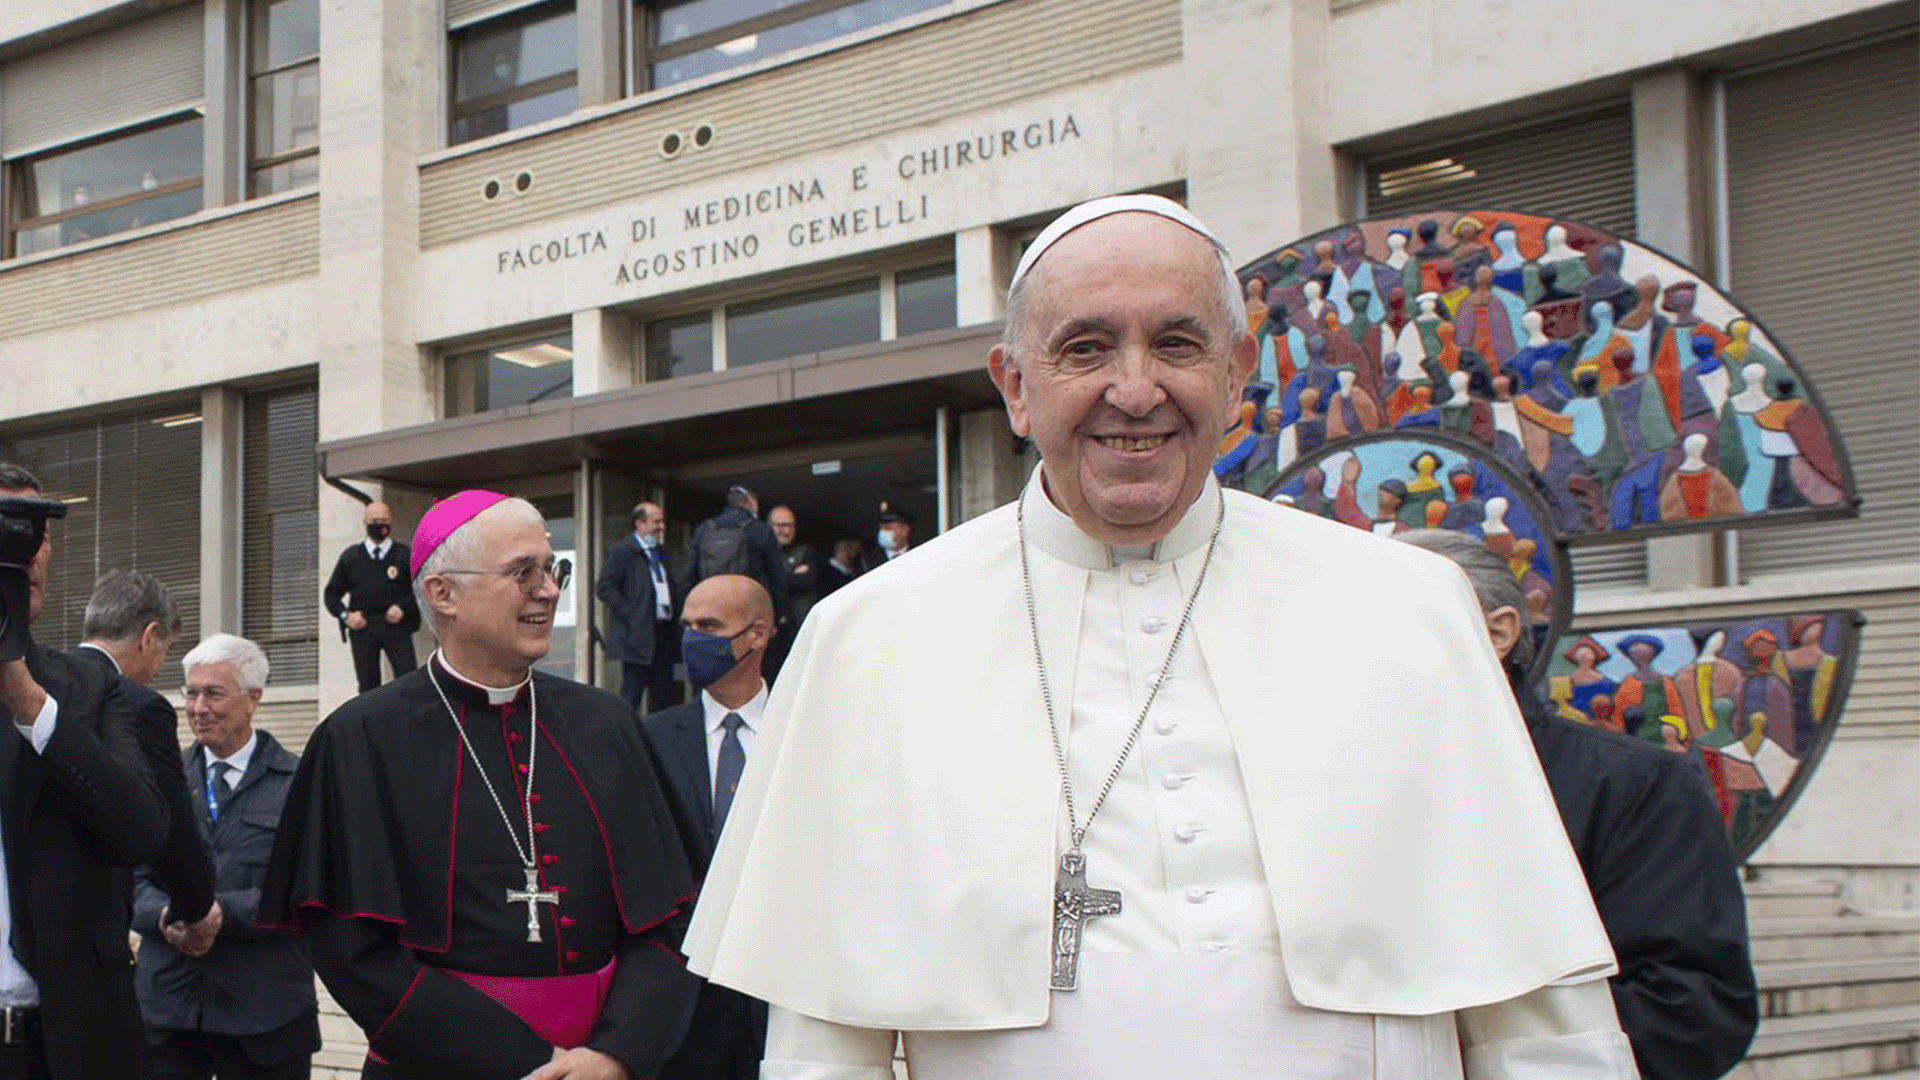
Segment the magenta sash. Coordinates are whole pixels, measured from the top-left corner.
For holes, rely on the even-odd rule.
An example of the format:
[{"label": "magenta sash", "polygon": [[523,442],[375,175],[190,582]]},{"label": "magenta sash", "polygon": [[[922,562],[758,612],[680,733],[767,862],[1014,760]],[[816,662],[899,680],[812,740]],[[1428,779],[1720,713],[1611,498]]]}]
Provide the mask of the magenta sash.
[{"label": "magenta sash", "polygon": [[611,962],[597,972],[576,975],[545,977],[516,977],[481,975],[440,968],[447,974],[473,987],[516,1015],[544,1040],[559,1048],[570,1049],[583,1045],[591,1035],[605,1002],[615,969],[615,962]]}]

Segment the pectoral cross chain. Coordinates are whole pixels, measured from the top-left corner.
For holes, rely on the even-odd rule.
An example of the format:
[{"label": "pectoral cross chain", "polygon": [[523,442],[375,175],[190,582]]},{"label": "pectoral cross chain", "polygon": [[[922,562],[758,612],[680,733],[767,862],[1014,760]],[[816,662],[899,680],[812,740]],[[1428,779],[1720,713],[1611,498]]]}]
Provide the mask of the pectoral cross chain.
[{"label": "pectoral cross chain", "polygon": [[1057,990],[1075,990],[1077,983],[1077,971],[1082,933],[1086,920],[1101,916],[1120,914],[1122,907],[1121,892],[1089,887],[1085,880],[1085,856],[1069,851],[1062,859],[1056,885],[1056,893],[1051,988]]},{"label": "pectoral cross chain", "polygon": [[527,905],[527,942],[540,943],[542,938],[538,908],[540,904],[557,905],[560,900],[559,892],[540,890],[537,869],[533,867],[525,867],[525,890],[508,890],[506,896],[508,904],[522,903]]}]

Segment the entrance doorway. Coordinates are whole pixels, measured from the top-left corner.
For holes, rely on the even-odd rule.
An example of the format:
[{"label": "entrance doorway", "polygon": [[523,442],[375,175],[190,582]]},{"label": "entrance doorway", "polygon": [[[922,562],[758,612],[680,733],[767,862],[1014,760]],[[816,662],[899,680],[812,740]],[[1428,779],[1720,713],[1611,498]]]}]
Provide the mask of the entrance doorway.
[{"label": "entrance doorway", "polygon": [[685,530],[675,555],[683,556],[694,525],[722,510],[729,486],[742,485],[756,493],[763,516],[775,506],[790,506],[796,517],[798,541],[812,544],[823,560],[831,556],[834,544],[841,539],[858,540],[869,563],[880,558],[875,536],[882,500],[912,516],[914,543],[929,541],[937,531],[940,484],[932,441],[914,438],[908,446],[855,453],[824,453],[804,461],[788,454],[777,464],[742,463],[723,469],[701,469],[675,478],[666,487],[671,528]]}]

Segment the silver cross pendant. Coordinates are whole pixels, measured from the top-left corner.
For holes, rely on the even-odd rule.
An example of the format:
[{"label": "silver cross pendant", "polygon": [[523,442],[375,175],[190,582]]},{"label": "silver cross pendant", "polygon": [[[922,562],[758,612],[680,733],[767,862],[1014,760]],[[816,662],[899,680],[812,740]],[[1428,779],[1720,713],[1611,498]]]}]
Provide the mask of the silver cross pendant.
[{"label": "silver cross pendant", "polygon": [[1076,851],[1070,851],[1062,857],[1056,884],[1051,980],[1051,989],[1070,991],[1076,989],[1082,930],[1087,919],[1121,913],[1122,905],[1120,891],[1092,888],[1086,884],[1084,856]]},{"label": "silver cross pendant", "polygon": [[537,869],[533,867],[525,867],[525,890],[507,890],[507,903],[523,903],[527,905],[527,942],[540,943],[542,938],[538,906],[544,904],[557,906],[561,897],[557,891],[540,890]]}]

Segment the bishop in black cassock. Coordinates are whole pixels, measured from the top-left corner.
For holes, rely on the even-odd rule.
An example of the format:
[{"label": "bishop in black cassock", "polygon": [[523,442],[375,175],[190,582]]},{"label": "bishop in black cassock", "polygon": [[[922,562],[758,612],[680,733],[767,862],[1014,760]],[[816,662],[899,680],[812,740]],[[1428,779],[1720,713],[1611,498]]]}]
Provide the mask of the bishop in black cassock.
[{"label": "bishop in black cassock", "polygon": [[[426,666],[347,703],[326,719],[309,742],[286,805],[261,899],[261,921],[307,931],[316,968],[332,994],[369,1037],[370,1051],[363,1077],[385,1080],[519,1080],[552,1061],[556,1047],[584,1046],[616,1058],[632,1080],[649,1080],[678,1044],[697,986],[677,953],[692,885],[683,838],[626,704],[604,692],[536,671],[515,687],[490,688],[463,676],[438,652]],[[428,535],[437,522],[440,541],[493,504],[462,493],[430,510],[414,546],[423,562],[439,544]],[[523,857],[531,818],[536,887],[528,889]],[[470,554],[476,564],[503,560],[482,550]]]}]

